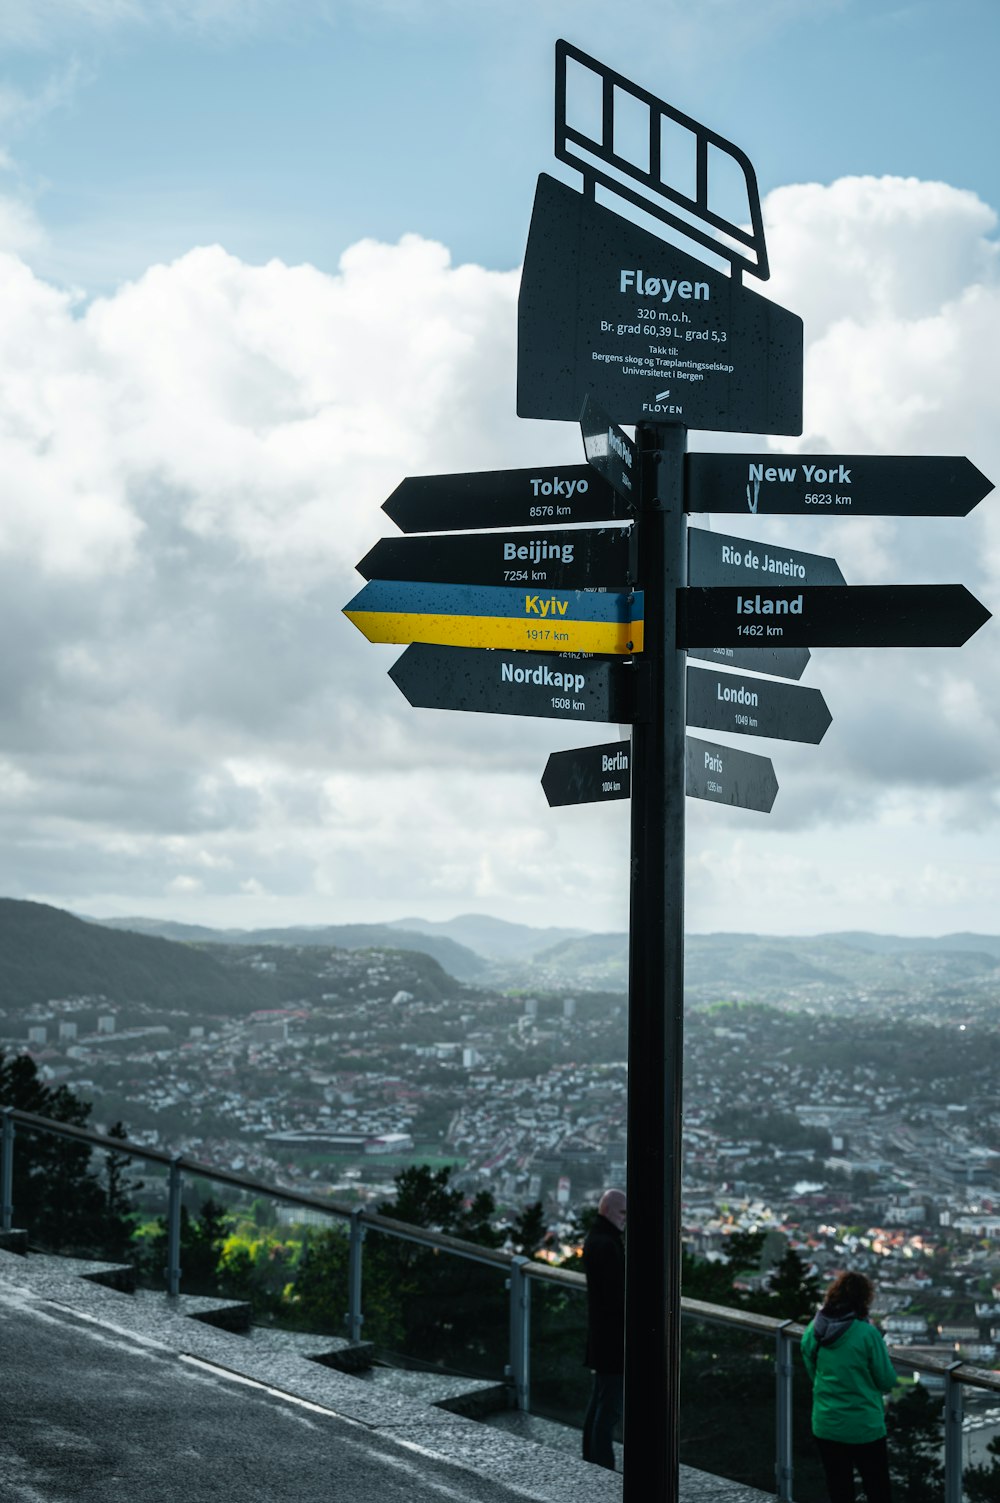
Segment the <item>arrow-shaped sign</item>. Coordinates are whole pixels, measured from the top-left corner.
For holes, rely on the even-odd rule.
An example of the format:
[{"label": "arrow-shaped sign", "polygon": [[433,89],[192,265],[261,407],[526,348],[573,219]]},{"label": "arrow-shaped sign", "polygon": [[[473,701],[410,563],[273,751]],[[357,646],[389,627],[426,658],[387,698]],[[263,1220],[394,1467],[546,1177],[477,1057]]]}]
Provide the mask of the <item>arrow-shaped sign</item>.
[{"label": "arrow-shaped sign", "polygon": [[518,469],[408,477],[401,482],[381,507],[403,533],[471,530],[510,527],[536,527],[628,519],[632,513],[623,499],[587,463],[558,466],[543,465]]},{"label": "arrow-shaped sign", "polygon": [[966,457],[854,456],[690,453],[686,458],[685,508],[691,512],[841,516],[858,515],[965,516],[994,486]]},{"label": "arrow-shaped sign", "polygon": [[769,758],[726,746],[721,746],[688,736],[685,741],[686,775],[685,791],[688,796],[765,812],[770,812],[779,787]]},{"label": "arrow-shaped sign", "polygon": [[372,580],[344,607],[344,612],[369,641],[392,643],[421,642],[465,647],[500,648],[533,652],[584,652],[628,655],[642,650],[643,594],[566,591],[555,593],[501,587]]},{"label": "arrow-shaped sign", "polygon": [[756,648],[726,647],[692,648],[688,647],[687,657],[735,669],[746,669],[757,673],[795,680],[801,678],[811,656],[809,648]]},{"label": "arrow-shaped sign", "polygon": [[833,719],[819,690],[688,666],[686,724],[716,730],[819,744]]},{"label": "arrow-shaped sign", "polygon": [[365,579],[411,580],[508,586],[529,585],[535,590],[597,588],[627,590],[629,578],[629,528],[622,526],[598,529],[562,529],[535,533],[527,532],[475,533],[380,539],[356,566]]},{"label": "arrow-shaped sign", "polygon": [[799,583],[813,585],[843,585],[845,580],[835,559],[716,533],[700,527],[689,527],[688,532],[689,584],[702,587],[739,586],[758,581],[768,584]]},{"label": "arrow-shaped sign", "polygon": [[580,417],[580,423],[585,452],[588,461],[622,497],[633,501],[638,492],[639,474],[639,452],[636,446],[598,403],[588,395],[584,400]]},{"label": "arrow-shaped sign", "polygon": [[[772,764],[766,757],[688,737],[685,741],[686,796],[769,812],[778,790]],[[608,801],[630,797],[631,750],[628,742],[615,742],[550,754],[541,782],[549,805],[555,807],[575,804]]]},{"label": "arrow-shaped sign", "polygon": [[892,585],[886,586],[774,587],[757,591],[728,588],[678,590],[678,640],[680,644],[727,646],[758,644],[819,647],[962,646],[990,617],[990,612],[962,585]]},{"label": "arrow-shaped sign", "polygon": [[415,707],[627,724],[632,720],[632,666],[619,659],[512,653],[417,644],[409,645],[388,673],[411,705]]},{"label": "arrow-shaped sign", "polygon": [[609,743],[550,754],[540,781],[549,806],[556,807],[629,798],[630,794],[630,772],[631,750],[628,740]]}]

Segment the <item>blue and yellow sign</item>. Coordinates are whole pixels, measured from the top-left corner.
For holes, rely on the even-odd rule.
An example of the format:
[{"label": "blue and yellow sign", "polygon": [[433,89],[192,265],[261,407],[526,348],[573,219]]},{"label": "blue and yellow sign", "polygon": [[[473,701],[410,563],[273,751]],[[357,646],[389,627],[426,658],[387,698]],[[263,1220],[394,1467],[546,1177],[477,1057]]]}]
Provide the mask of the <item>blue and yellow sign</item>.
[{"label": "blue and yellow sign", "polygon": [[627,656],[643,650],[643,592],[535,591],[531,589],[383,580],[371,580],[343,610],[369,641],[392,643],[422,642],[450,646],[553,652],[581,652]]}]

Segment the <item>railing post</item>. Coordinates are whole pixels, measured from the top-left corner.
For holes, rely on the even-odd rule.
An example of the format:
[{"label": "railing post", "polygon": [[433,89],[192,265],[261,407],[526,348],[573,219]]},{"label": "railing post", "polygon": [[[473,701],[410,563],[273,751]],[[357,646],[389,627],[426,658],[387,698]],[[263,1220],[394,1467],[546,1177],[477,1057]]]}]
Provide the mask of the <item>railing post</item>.
[{"label": "railing post", "polygon": [[955,1369],[961,1366],[961,1362],[954,1362],[948,1370],[945,1381],[944,1420],[944,1447],[945,1469],[944,1494],[945,1503],[962,1503],[963,1443],[963,1402],[964,1394],[961,1381],[953,1376]]},{"label": "railing post", "polygon": [[793,1498],[793,1457],[792,1434],[793,1378],[793,1343],[787,1332],[794,1322],[790,1320],[783,1323],[776,1333],[776,1426],[775,1459],[776,1492],[779,1503],[790,1503]]},{"label": "railing post", "polygon": [[362,1222],[363,1208],[358,1207],[351,1211],[349,1242],[348,1289],[348,1309],[346,1320],[349,1341],[356,1343],[361,1340],[361,1330],[364,1318],[362,1311],[362,1282],[363,1248],[365,1229]]},{"label": "railing post", "polygon": [[0,1147],[0,1193],[2,1229],[5,1233],[13,1229],[13,1163],[15,1128],[11,1107],[5,1107],[3,1112],[2,1147]]},{"label": "railing post", "polygon": [[181,1277],[180,1256],[181,1210],[181,1185],[182,1173],[180,1163],[181,1155],[175,1154],[172,1158],[169,1168],[167,1230],[168,1237],[167,1264],[165,1271],[168,1295],[175,1296],[179,1294]]},{"label": "railing post", "polygon": [[530,1281],[524,1271],[530,1260],[521,1254],[512,1259],[507,1287],[510,1293],[509,1363],[506,1374],[513,1382],[515,1409],[528,1413],[530,1401]]}]

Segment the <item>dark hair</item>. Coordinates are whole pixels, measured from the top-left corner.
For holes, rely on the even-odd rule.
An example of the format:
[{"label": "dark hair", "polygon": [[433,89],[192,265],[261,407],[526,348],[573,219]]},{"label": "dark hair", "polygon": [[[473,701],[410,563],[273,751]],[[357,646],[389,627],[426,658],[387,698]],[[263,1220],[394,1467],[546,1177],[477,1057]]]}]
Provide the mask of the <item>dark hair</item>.
[{"label": "dark hair", "polygon": [[835,1307],[853,1311],[862,1316],[867,1316],[874,1296],[874,1285],[865,1275],[855,1272],[847,1271],[838,1275],[826,1291],[825,1300],[825,1308]]}]

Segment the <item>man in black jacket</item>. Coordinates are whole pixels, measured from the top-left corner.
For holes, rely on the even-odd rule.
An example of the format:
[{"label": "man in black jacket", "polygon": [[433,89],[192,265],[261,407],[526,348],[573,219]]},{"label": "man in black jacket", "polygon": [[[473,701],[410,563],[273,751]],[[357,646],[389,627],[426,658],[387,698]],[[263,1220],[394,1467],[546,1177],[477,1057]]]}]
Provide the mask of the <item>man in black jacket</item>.
[{"label": "man in black jacket", "polygon": [[622,1414],[624,1373],[625,1256],[623,1234],[626,1216],[626,1196],[621,1190],[607,1189],[599,1202],[597,1217],[583,1244],[582,1258],[587,1282],[588,1324],[585,1363],[593,1371],[593,1389],[583,1428],[583,1459],[614,1471],[613,1431]]}]

